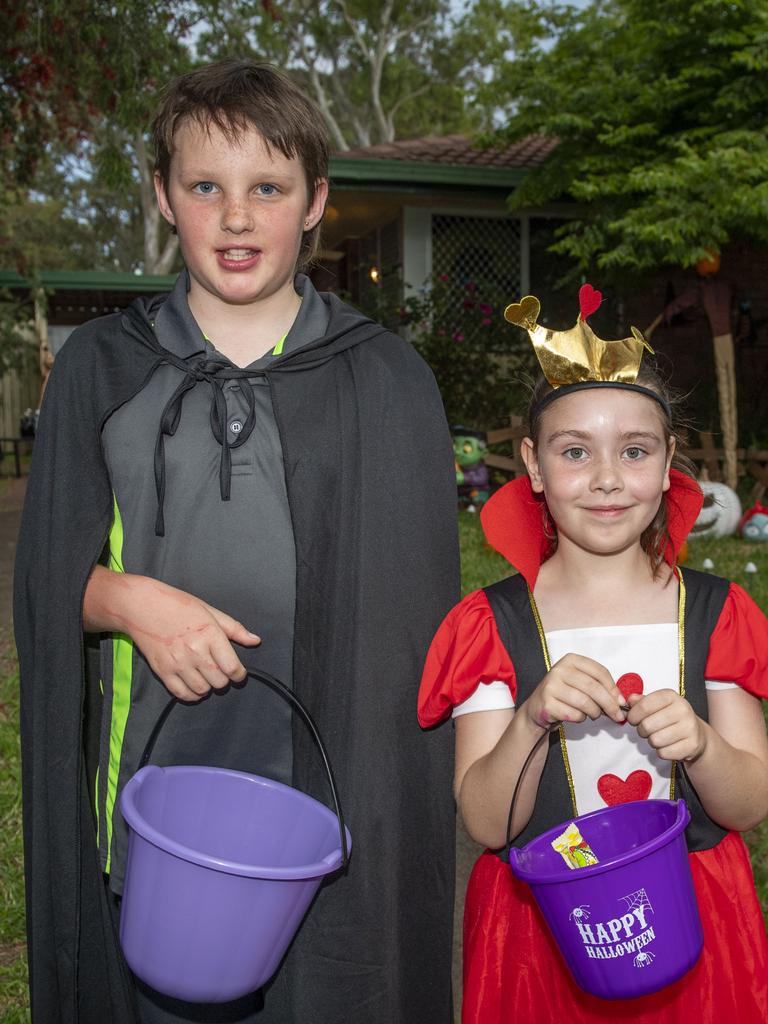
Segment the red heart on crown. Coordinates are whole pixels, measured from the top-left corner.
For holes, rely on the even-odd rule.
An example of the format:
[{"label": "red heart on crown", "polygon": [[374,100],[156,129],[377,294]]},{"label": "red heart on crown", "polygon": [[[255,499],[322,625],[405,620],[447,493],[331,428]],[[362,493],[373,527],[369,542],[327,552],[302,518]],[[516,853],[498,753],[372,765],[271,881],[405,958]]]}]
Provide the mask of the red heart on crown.
[{"label": "red heart on crown", "polygon": [[606,805],[611,806],[637,800],[644,800],[648,798],[652,785],[651,775],[645,770],[632,771],[625,781],[613,774],[607,774],[600,777],[597,782],[597,788],[600,795]]},{"label": "red heart on crown", "polygon": [[593,288],[590,284],[584,284],[579,291],[579,301],[582,320],[587,320],[587,318],[599,309],[602,301],[602,293]]},{"label": "red heart on crown", "polygon": [[636,673],[625,673],[618,679],[616,684],[621,693],[624,698],[624,702],[628,704],[628,699],[631,694],[642,694],[644,689],[644,684],[641,676]]}]

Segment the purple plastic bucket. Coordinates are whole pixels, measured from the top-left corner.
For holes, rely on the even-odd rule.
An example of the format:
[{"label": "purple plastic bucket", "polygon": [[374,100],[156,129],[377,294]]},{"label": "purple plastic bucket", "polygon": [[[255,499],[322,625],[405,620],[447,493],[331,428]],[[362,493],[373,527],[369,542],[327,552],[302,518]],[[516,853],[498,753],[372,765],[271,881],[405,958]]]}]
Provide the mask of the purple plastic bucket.
[{"label": "purple plastic bucket", "polygon": [[319,749],[327,773],[336,813],[306,794],[278,782],[252,774],[214,767],[146,765],[158,733],[176,702],[172,699],[163,711],[149,739],[138,770],[123,789],[119,805],[130,831],[120,922],[120,941],[127,963],[138,977],[161,993],[191,1002],[213,1003],[231,1001],[259,988],[275,973],[324,877],[347,864],[352,837],[344,825],[339,798],[326,749],[309,714],[292,691],[266,673],[247,673],[270,686],[294,706],[308,726]]},{"label": "purple plastic bucket", "polygon": [[617,805],[575,818],[580,833],[599,859],[599,864],[571,870],[550,842],[565,829],[567,822],[545,832],[521,849],[510,849],[510,865],[515,875],[530,885],[540,909],[576,982],[587,992],[606,999],[624,999],[652,993],[681,978],[696,962],[702,950],[703,936],[689,863],[684,831],[691,817],[684,801],[646,800]]}]

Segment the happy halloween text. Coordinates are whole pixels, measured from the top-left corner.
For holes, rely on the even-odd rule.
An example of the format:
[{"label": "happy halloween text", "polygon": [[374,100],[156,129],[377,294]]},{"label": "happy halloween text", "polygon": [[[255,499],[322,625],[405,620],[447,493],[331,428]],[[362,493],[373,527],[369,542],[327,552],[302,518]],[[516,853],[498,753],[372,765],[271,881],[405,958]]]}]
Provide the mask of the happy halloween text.
[{"label": "happy halloween text", "polygon": [[[648,926],[645,915],[646,906],[639,906],[619,918],[612,919],[594,926],[577,920],[576,924],[586,947],[586,953],[590,958],[607,959],[621,957],[628,953],[636,953],[655,938],[653,926]],[[645,930],[636,935],[631,934],[638,923]],[[624,939],[618,941],[623,930]]]}]

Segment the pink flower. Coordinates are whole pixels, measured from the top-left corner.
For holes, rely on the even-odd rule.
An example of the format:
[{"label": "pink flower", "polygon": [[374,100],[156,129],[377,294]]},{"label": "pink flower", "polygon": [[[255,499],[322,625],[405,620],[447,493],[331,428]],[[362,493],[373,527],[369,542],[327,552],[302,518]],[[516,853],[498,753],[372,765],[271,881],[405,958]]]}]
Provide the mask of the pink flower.
[{"label": "pink flower", "polygon": [[439,277],[440,280],[446,282],[449,280],[449,275],[445,274],[440,274]]},{"label": "pink flower", "polygon": [[490,304],[484,303],[479,303],[478,308],[480,312],[486,315],[489,315],[493,313],[493,308]]},{"label": "pink flower", "polygon": [[473,309],[475,304],[473,300],[467,299],[463,300],[463,309]]},{"label": "pink flower", "polygon": [[491,318],[486,317],[481,320],[481,325],[485,327],[490,326],[493,322]]},{"label": "pink flower", "polygon": [[463,341],[465,337],[463,333],[457,331],[452,334],[452,338],[455,342],[459,342]]},{"label": "pink flower", "polygon": [[465,287],[467,291],[471,292],[475,292],[477,289],[477,284],[472,281],[468,281]]}]

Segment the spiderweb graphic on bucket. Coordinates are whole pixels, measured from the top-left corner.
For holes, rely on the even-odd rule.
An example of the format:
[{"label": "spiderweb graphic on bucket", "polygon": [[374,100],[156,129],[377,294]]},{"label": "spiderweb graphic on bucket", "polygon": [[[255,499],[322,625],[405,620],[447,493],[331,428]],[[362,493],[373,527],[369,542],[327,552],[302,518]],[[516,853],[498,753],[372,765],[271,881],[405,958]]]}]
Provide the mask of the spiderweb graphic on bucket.
[{"label": "spiderweb graphic on bucket", "polygon": [[628,911],[631,912],[635,909],[654,911],[644,887],[635,892],[620,898],[626,902]]}]

